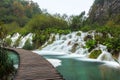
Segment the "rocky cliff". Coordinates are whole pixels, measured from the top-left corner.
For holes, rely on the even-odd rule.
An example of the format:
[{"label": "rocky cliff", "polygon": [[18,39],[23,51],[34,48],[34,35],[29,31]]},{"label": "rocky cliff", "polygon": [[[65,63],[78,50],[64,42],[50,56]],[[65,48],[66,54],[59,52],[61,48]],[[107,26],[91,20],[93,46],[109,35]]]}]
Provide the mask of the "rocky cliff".
[{"label": "rocky cliff", "polygon": [[100,24],[104,24],[107,23],[107,22],[112,20],[113,21],[116,23],[120,24],[120,0],[95,0],[94,3],[89,12],[89,18],[92,23],[96,22]]}]

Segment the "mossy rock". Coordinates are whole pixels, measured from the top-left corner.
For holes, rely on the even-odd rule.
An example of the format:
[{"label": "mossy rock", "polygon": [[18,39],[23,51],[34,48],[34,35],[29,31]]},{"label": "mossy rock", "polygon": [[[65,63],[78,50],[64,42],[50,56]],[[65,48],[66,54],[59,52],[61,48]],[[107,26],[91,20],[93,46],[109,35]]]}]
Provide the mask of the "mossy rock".
[{"label": "mossy rock", "polygon": [[93,38],[93,36],[92,35],[88,35],[84,37],[84,41],[92,40]]},{"label": "mossy rock", "polygon": [[97,59],[96,58],[103,52],[101,50],[94,50],[90,53],[89,58]]},{"label": "mossy rock", "polygon": [[81,32],[77,32],[76,36],[77,34],[77,36],[81,36]]},{"label": "mossy rock", "polygon": [[72,47],[71,52],[74,53],[75,52],[78,45],[78,43],[75,43]]}]

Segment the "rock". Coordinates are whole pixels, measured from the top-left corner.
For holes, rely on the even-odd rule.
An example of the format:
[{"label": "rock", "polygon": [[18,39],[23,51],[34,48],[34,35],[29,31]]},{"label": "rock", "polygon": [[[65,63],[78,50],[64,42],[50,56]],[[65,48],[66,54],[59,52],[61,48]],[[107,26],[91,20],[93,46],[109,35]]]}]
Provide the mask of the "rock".
[{"label": "rock", "polygon": [[89,56],[89,58],[94,58],[94,59],[98,58],[98,56],[103,52],[100,50],[95,50],[91,51],[91,52]]},{"label": "rock", "polygon": [[92,37],[94,36],[88,35],[84,37],[84,41],[90,40],[94,38]]},{"label": "rock", "polygon": [[89,12],[89,18],[92,23],[96,22],[100,24],[104,24],[109,20],[114,20],[114,18],[117,18],[115,17],[120,16],[120,0],[95,0],[94,3]]}]

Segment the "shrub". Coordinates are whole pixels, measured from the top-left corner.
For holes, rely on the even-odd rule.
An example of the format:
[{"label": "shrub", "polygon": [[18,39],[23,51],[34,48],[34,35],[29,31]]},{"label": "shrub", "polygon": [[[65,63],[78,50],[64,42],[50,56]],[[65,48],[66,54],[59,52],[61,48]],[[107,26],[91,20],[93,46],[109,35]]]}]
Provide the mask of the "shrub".
[{"label": "shrub", "polygon": [[21,35],[15,42],[13,46],[15,47],[19,46],[20,41],[21,39]]},{"label": "shrub", "polygon": [[86,42],[86,46],[84,47],[88,48],[89,53],[92,49],[94,49],[96,45],[97,44],[95,40],[89,40]]},{"label": "shrub", "polygon": [[25,42],[25,46],[24,44],[23,49],[32,50],[34,49],[33,45],[30,43],[30,39],[29,39]]},{"label": "shrub", "polygon": [[11,46],[12,40],[10,38],[6,38],[5,41],[6,46]]},{"label": "shrub", "polygon": [[120,37],[116,38],[110,38],[107,40],[106,41],[104,44],[107,46],[108,50],[114,52],[111,54],[118,54],[120,51]]}]

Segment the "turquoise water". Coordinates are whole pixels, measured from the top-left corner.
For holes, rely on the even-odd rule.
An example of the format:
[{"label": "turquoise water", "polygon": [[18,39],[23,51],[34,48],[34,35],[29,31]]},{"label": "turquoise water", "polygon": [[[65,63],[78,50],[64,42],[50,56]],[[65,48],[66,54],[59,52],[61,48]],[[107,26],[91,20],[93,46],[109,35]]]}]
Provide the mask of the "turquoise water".
[{"label": "turquoise water", "polygon": [[19,63],[19,58],[18,54],[12,51],[7,51],[8,53],[8,55],[13,62],[14,65],[18,65]]},{"label": "turquoise water", "polygon": [[103,62],[99,62],[95,61],[94,62],[88,61],[79,60],[75,58],[61,58],[61,56],[59,56],[51,55],[53,56],[49,55],[44,55],[45,58],[50,59],[57,59],[61,60],[61,65],[55,68],[61,73],[61,74],[64,78],[66,80],[120,80],[120,75],[119,77],[120,73],[120,69],[114,68],[115,67],[105,66]]}]

